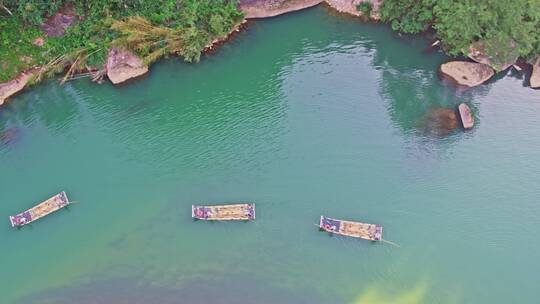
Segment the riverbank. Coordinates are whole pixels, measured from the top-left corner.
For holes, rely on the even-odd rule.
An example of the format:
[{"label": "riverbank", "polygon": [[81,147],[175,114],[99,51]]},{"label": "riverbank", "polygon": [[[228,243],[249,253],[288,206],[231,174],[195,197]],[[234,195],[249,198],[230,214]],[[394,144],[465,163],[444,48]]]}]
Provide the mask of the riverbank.
[{"label": "riverbank", "polygon": [[[244,20],[242,12],[238,10],[235,3],[227,0],[187,0],[178,3],[166,0],[126,2],[113,3],[105,2],[96,3],[63,1],[55,2],[46,1],[36,4],[30,3],[23,8],[15,3],[10,3],[5,11],[0,11],[0,25],[4,42],[0,47],[0,65],[3,71],[0,77],[0,104],[29,85],[63,73],[62,82],[76,78],[89,77],[99,82],[106,76],[117,84],[145,74],[149,65],[160,58],[172,55],[179,56],[190,62],[197,62],[204,51],[236,30],[240,23]],[[35,69],[39,71],[23,83],[24,75]]]},{"label": "riverbank", "polygon": [[[147,73],[152,62],[170,53],[182,56],[183,51],[172,46],[163,49],[148,47],[145,38],[138,37],[130,31],[127,20],[123,33],[112,35],[125,43],[125,48],[107,48],[106,57],[102,56],[105,63],[93,66],[87,64],[89,50],[85,50],[77,56],[72,56],[71,53],[59,55],[59,61],[50,66],[50,62],[44,65],[37,62],[44,62],[43,58],[36,61],[36,65],[22,71],[11,80],[0,84],[0,105],[4,103],[8,98],[20,92],[29,85],[42,79],[47,72],[65,72],[62,83],[73,78],[90,77],[97,82],[102,82],[105,75],[114,84],[119,84],[139,77]],[[215,51],[217,47],[227,41],[232,34],[237,33],[245,26],[246,19],[256,19],[273,17],[323,4],[336,12],[356,17],[368,18],[377,21],[381,20],[381,8],[383,4],[383,0],[272,0],[268,1],[256,0],[243,0],[238,3],[238,16],[243,15],[242,20],[236,22],[227,30],[221,29],[215,38],[201,46],[195,54],[186,57],[188,61],[198,61],[200,54]],[[522,69],[514,64],[519,57],[515,55],[510,55],[517,45],[510,42],[511,50],[496,58],[487,55],[488,42],[477,42],[470,45],[467,55],[475,64],[465,61],[454,61],[440,68],[440,72],[443,76],[459,86],[472,87],[479,85],[487,81],[497,72],[501,72],[512,67],[522,73]],[[72,6],[63,6],[53,15],[47,18],[41,27],[46,37],[61,37],[78,20],[85,19],[77,16]],[[540,87],[540,56],[531,63],[530,87],[535,88]],[[46,39],[33,33],[32,44],[36,47],[42,48],[45,43]],[[138,30],[150,33],[159,28],[149,24]],[[433,43],[432,47],[445,48],[444,41],[438,40]],[[136,41],[145,40],[137,45],[130,45],[130,41]],[[144,50],[143,54],[137,54],[129,49],[138,50]],[[90,52],[104,52],[103,46],[98,50]],[[111,45],[112,40],[105,45]],[[179,37],[184,34],[178,33]]]},{"label": "riverbank", "polygon": [[[422,296],[420,303],[450,302],[503,304],[518,298],[527,303],[535,303],[539,245],[534,232],[540,217],[537,200],[540,143],[538,117],[540,92],[523,88],[520,79],[508,76],[476,90],[459,93],[437,80],[437,67],[447,59],[439,52],[423,52],[427,39],[415,36],[400,38],[386,26],[345,18],[336,18],[321,6],[290,15],[252,23],[232,41],[195,66],[174,57],[152,64],[148,77],[117,89],[109,83],[100,86],[85,80],[60,85],[54,80],[33,87],[0,110],[1,130],[14,129],[0,139],[0,161],[3,173],[1,214],[15,214],[57,191],[66,190],[79,204],[22,230],[12,230],[6,217],[0,232],[5,247],[0,254],[10,281],[0,288],[5,303],[47,302],[72,304],[77,295],[83,304],[134,303],[139,290],[148,293],[138,301],[151,304],[154,298],[173,304],[184,298],[200,304],[221,298],[242,304],[244,299],[260,299],[255,303],[392,303]],[[382,223],[388,238],[400,244],[401,248],[327,236],[314,226],[321,214]],[[467,132],[453,132],[443,139],[423,132],[417,126],[430,108],[452,108],[464,100],[470,103],[479,127]],[[191,221],[191,203],[253,200],[261,208],[256,223],[204,223]],[[28,263],[38,257],[60,257],[53,263]],[[194,288],[204,286],[203,295],[190,297]],[[529,161],[517,164],[514,154]],[[506,282],[496,274],[505,272]],[[515,250],[525,243],[528,250]],[[478,177],[484,182],[475,188]],[[232,283],[224,286],[222,278]]]}]

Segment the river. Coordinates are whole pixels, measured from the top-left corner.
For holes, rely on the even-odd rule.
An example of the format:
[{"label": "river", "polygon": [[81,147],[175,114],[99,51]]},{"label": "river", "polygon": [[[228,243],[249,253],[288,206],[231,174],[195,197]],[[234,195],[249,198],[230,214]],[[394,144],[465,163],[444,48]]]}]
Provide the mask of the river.
[{"label": "river", "polygon": [[[19,95],[0,110],[0,129],[7,133],[0,142],[0,240],[0,303],[460,303],[538,303],[537,287],[540,269],[540,244],[538,236],[540,185],[540,92],[524,87],[524,77],[513,71],[473,90],[459,90],[442,82],[437,73],[438,66],[449,59],[440,53],[426,50],[427,41],[421,37],[399,37],[386,26],[331,15],[322,7],[251,23],[247,30],[197,64],[187,64],[174,57],[152,65],[150,76],[120,87],[77,79],[62,86],[51,80]],[[249,201],[257,204],[257,221],[247,223],[212,223],[191,220],[191,204]],[[321,215],[384,225],[384,238],[400,246],[329,236],[314,226]],[[470,104],[477,121],[471,132],[458,129],[444,137],[425,130],[422,117],[431,109],[439,107],[455,108],[461,101]],[[63,189],[76,204],[21,229],[10,228],[8,216],[23,211]]]}]

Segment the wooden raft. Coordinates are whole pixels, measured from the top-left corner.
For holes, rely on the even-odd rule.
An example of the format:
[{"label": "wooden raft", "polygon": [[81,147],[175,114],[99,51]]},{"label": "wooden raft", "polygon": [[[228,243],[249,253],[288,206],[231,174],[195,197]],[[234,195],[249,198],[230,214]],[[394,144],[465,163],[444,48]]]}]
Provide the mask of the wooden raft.
[{"label": "wooden raft", "polygon": [[224,221],[235,220],[255,220],[255,204],[247,203],[242,204],[215,205],[211,206],[200,206],[192,205],[192,217],[196,219],[205,220],[220,220]]},{"label": "wooden raft", "polygon": [[41,218],[62,208],[70,204],[70,203],[65,192],[63,190],[62,192],[35,206],[21,213],[14,216],[9,216],[12,227],[19,227],[28,224]]},{"label": "wooden raft", "polygon": [[369,224],[358,222],[339,220],[321,216],[319,225],[320,229],[331,233],[346,236],[364,239],[374,241],[378,241],[382,240],[382,226],[373,224]]}]

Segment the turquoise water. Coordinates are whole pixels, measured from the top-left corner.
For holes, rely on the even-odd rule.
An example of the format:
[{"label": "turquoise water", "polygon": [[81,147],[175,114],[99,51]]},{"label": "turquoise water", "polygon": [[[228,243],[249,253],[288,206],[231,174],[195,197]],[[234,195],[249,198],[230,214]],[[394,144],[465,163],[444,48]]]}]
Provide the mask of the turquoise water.
[{"label": "turquoise water", "polygon": [[[251,23],[246,31],[195,66],[174,59],[164,60],[152,67],[149,77],[118,88],[82,80],[59,86],[53,80],[17,97],[0,110],[0,129],[9,134],[0,141],[1,203],[0,298],[2,303],[531,303],[538,303],[536,292],[540,267],[540,243],[538,239],[540,176],[540,92],[525,88],[523,77],[513,73],[477,88],[463,92],[443,83],[436,73],[438,65],[449,59],[438,53],[424,51],[427,42],[421,38],[398,37],[386,27],[333,16],[321,8]],[[475,113],[477,125],[471,132],[458,130],[445,137],[426,133],[420,121],[431,108],[456,106],[467,101]],[[384,225],[384,237],[399,246],[329,236],[314,227],[320,214]],[[190,217],[190,204],[250,201],[257,203],[257,221],[249,223],[218,223],[194,222]],[[28,208],[63,189],[76,204],[20,230],[10,228],[8,216]]]}]

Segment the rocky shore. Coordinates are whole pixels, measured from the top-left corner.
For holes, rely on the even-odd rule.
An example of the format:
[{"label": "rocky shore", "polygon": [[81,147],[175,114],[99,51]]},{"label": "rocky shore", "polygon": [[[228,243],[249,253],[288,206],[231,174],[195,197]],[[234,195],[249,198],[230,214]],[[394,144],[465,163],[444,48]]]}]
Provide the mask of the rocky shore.
[{"label": "rocky shore", "polygon": [[109,52],[105,69],[107,74],[108,79],[114,84],[119,84],[131,79],[139,77],[147,73],[148,71],[148,66],[144,64],[142,60],[130,51],[124,49],[112,48]]},{"label": "rocky shore", "polygon": [[274,17],[279,15],[304,9],[317,5],[325,1],[323,0],[269,0],[265,1],[257,0],[241,0],[239,4],[239,8],[245,13],[245,18],[249,19],[262,18]]},{"label": "rocky shore", "polygon": [[245,18],[250,19],[271,17],[312,7],[322,3],[324,3],[338,12],[348,14],[354,16],[363,16],[362,12],[357,9],[357,5],[363,2],[370,2],[372,9],[371,15],[369,17],[375,20],[379,20],[380,17],[378,12],[383,0],[240,0],[239,8],[245,13]]},{"label": "rocky shore", "polygon": [[[450,79],[456,84],[467,87],[472,87],[480,85],[489,79],[497,72],[503,71],[513,65],[517,58],[512,58],[506,62],[496,64],[489,56],[485,55],[483,44],[479,42],[470,46],[468,57],[475,62],[461,61],[452,61],[444,64],[439,68],[443,77]],[[245,19],[267,18],[312,7],[324,3],[330,8],[338,12],[354,16],[362,16],[362,12],[357,9],[357,5],[367,1],[357,0],[240,0],[239,7],[245,14]],[[144,64],[142,60],[128,50],[112,48],[109,52],[108,57],[103,69],[95,69],[99,71],[94,79],[100,79],[106,74],[107,78],[115,85],[145,75],[148,71],[148,66]],[[73,9],[68,6],[61,9],[55,14],[49,17],[41,27],[46,37],[63,35],[67,29],[77,18]],[[0,105],[4,103],[9,97],[15,95],[26,87],[34,75],[40,71],[40,67],[35,67],[22,73],[16,79],[0,84]],[[534,62],[529,85],[533,88],[540,88],[540,56]],[[211,51],[218,45],[227,40],[230,35],[239,31],[245,23],[240,23],[229,34],[212,42],[205,48],[205,52]],[[380,19],[379,10],[384,0],[368,0],[372,6],[370,16],[364,16],[376,21]],[[34,44],[43,45],[44,39],[39,37]]]},{"label": "rocky shore", "polygon": [[17,78],[7,82],[0,84],[0,106],[10,97],[14,95],[23,90],[32,78],[39,72],[39,68],[34,68],[20,74]]}]

